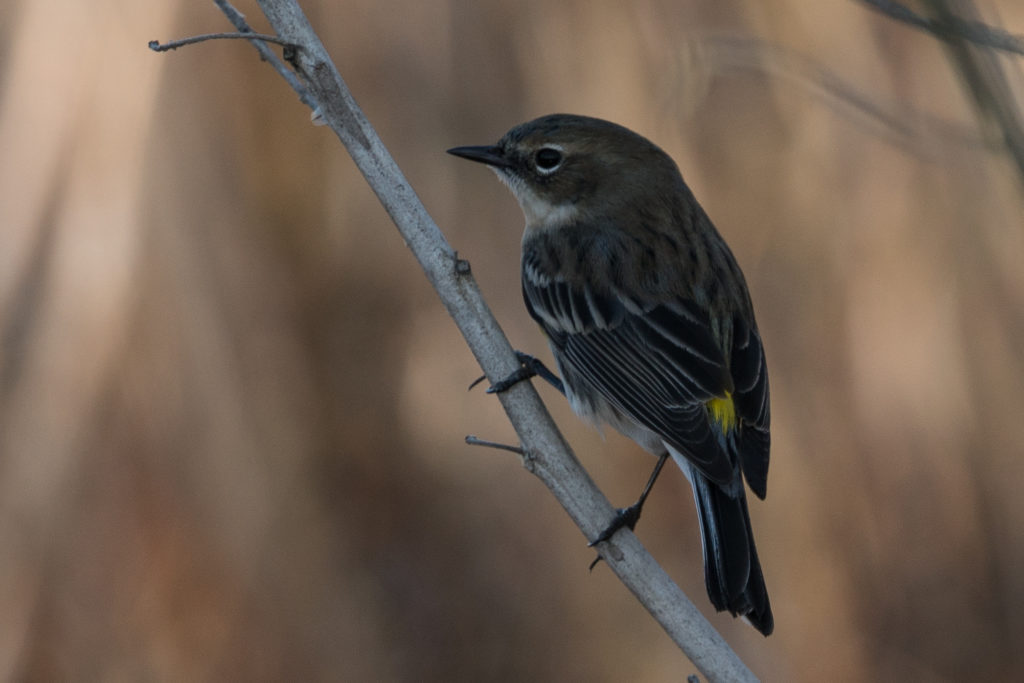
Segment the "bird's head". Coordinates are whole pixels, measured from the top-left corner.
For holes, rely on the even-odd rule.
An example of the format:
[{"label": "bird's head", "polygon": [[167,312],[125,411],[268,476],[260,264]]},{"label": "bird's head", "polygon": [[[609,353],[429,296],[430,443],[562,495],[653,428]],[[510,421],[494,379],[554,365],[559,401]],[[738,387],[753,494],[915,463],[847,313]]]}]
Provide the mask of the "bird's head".
[{"label": "bird's head", "polygon": [[448,150],[451,154],[488,165],[511,189],[525,214],[528,230],[556,227],[592,216],[611,216],[619,210],[645,206],[649,209],[662,197],[671,196],[681,178],[674,162],[659,148],[645,138],[619,125],[596,118],[564,114],[552,114],[522,124],[508,131],[495,145],[459,147]]}]

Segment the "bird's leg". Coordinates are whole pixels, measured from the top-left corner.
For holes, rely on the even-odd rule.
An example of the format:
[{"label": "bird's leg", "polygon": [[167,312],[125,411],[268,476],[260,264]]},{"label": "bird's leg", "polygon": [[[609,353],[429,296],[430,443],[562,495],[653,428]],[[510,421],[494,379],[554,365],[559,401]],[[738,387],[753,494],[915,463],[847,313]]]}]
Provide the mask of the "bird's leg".
[{"label": "bird's leg", "polygon": [[587,547],[592,547],[599,543],[609,540],[620,528],[627,527],[632,531],[638,521],[645,501],[660,473],[668,457],[668,452],[661,455],[645,487],[637,501],[629,507],[617,509],[615,517],[611,522],[598,536],[595,540],[589,543]]},{"label": "bird's leg", "polygon": [[503,392],[520,382],[535,376],[539,377],[547,382],[565,396],[564,384],[561,379],[545,366],[542,361],[533,356],[517,350],[516,355],[522,366],[506,377],[496,382],[487,389],[487,393],[498,393]]}]

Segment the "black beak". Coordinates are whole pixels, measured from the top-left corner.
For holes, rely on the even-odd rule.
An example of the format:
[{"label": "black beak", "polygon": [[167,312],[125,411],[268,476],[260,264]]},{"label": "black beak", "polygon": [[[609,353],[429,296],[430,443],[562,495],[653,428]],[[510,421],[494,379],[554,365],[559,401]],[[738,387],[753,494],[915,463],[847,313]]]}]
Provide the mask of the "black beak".
[{"label": "black beak", "polygon": [[447,153],[460,157],[485,164],[497,168],[505,168],[510,166],[511,164],[505,157],[502,149],[497,146],[465,146],[448,149]]}]

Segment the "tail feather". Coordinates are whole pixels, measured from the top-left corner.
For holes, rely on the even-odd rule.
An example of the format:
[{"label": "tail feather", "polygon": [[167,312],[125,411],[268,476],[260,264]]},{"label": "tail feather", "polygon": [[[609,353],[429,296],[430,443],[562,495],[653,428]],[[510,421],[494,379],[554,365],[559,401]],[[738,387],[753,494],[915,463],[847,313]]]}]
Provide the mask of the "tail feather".
[{"label": "tail feather", "polygon": [[703,547],[706,585],[710,600],[718,611],[728,610],[735,616],[741,616],[765,636],[772,632],[774,623],[766,587],[757,554],[742,480],[733,495],[707,479],[688,464],[685,469],[693,487],[700,522]]}]

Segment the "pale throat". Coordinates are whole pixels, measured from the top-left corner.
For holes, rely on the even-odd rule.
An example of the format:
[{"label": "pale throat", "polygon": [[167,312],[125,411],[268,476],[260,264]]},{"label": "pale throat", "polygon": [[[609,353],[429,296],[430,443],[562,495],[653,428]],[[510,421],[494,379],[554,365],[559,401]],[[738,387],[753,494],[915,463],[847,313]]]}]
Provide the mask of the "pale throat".
[{"label": "pale throat", "polygon": [[578,208],[574,203],[568,202],[554,203],[538,195],[524,182],[518,178],[509,176],[494,168],[499,178],[508,186],[517,200],[525,216],[527,231],[557,228],[575,221],[579,213]]}]

